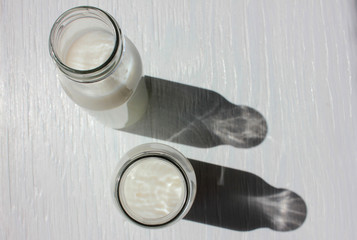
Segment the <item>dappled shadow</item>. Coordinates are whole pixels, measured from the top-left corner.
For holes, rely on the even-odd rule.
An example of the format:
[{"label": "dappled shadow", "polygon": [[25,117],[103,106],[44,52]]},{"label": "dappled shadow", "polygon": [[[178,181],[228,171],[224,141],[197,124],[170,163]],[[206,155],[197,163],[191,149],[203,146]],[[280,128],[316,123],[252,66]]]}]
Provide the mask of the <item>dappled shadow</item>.
[{"label": "dappled shadow", "polygon": [[247,231],[259,228],[269,228],[278,231],[291,231],[296,229],[302,225],[306,218],[307,214],[307,208],[303,199],[295,193],[289,190],[275,188],[267,183],[262,179],[254,174],[190,159],[195,171],[197,180],[197,192],[195,201],[190,211],[184,219],[229,229],[241,231]]},{"label": "dappled shadow", "polygon": [[230,145],[239,148],[248,148],[253,147],[259,144],[265,139],[267,132],[267,124],[265,118],[257,111],[252,108],[245,106],[234,105],[217,93],[213,91],[156,78],[148,76],[143,77],[149,94],[149,103],[145,114],[139,121],[125,128],[120,130],[140,135],[201,148],[207,148],[222,145]]}]

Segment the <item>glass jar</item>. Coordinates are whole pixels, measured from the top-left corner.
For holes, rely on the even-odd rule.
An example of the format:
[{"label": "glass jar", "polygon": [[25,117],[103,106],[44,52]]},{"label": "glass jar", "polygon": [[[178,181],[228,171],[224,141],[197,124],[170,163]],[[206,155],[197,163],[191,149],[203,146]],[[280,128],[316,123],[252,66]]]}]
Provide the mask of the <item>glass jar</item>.
[{"label": "glass jar", "polygon": [[135,147],[123,156],[116,172],[113,184],[114,195],[114,200],[120,211],[127,219],[141,226],[151,228],[158,228],[170,225],[182,219],[189,211],[194,202],[197,186],[195,172],[189,160],[175,149],[166,145],[157,143],[150,143]]},{"label": "glass jar", "polygon": [[137,121],[144,113],[147,106],[148,96],[145,84],[142,78],[142,63],[139,53],[131,41],[123,35],[119,26],[115,19],[104,11],[94,7],[85,6],[73,8],[63,13],[55,22],[51,30],[49,41],[50,53],[57,66],[57,75],[64,90],[71,99],[78,105],[83,108],[91,115],[109,127],[119,129],[127,126]]}]

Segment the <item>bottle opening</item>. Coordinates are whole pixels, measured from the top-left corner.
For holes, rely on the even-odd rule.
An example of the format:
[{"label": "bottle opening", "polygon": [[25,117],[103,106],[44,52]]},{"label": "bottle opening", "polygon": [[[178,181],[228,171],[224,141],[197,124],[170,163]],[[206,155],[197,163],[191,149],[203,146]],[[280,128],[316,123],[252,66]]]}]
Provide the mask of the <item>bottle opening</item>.
[{"label": "bottle opening", "polygon": [[187,196],[187,184],[184,176],[180,168],[170,161],[162,157],[148,156],[135,161],[126,169],[121,177],[118,189],[119,201],[125,213],[136,222],[150,226],[156,226],[165,224],[173,220],[176,216],[180,214],[185,204]]},{"label": "bottle opening", "polygon": [[97,8],[85,6],[73,8],[65,12],[58,18],[54,24],[50,34],[50,51],[51,55],[61,70],[66,73],[83,74],[89,74],[104,70],[106,68],[110,68],[114,58],[118,58],[118,53],[120,58],[123,48],[122,35],[119,27],[115,20],[107,13]]}]

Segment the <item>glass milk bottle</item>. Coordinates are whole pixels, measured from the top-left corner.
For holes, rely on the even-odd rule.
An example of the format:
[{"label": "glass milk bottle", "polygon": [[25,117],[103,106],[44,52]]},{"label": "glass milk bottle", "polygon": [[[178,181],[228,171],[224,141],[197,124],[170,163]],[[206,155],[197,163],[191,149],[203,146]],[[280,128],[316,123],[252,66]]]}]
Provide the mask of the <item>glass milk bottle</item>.
[{"label": "glass milk bottle", "polygon": [[121,30],[115,19],[107,13],[95,7],[84,6],[71,9],[65,12],[57,19],[52,28],[49,41],[50,53],[57,66],[57,75],[64,90],[71,99],[99,121],[112,128],[119,129],[127,126],[139,120],[146,110],[148,96],[145,84],[142,78],[142,64],[140,56],[132,42],[122,34]]},{"label": "glass milk bottle", "polygon": [[196,174],[189,160],[177,150],[167,145],[156,143],[148,143],[136,147],[132,149],[123,156],[115,172],[115,177],[112,183],[113,194],[114,200],[119,210],[125,218],[141,226],[151,228],[159,228],[168,226],[175,223],[180,220],[190,211],[195,199],[197,188]]}]

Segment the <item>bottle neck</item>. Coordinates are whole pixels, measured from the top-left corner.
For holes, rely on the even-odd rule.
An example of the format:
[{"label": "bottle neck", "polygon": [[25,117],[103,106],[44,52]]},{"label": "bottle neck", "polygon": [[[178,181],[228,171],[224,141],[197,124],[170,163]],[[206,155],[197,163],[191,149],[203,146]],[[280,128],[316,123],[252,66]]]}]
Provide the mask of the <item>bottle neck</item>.
[{"label": "bottle neck", "polygon": [[[113,17],[101,10],[93,7],[79,7],[68,10],[57,19],[52,28],[49,41],[50,53],[60,71],[69,79],[79,83],[91,83],[100,81],[111,75],[116,69],[120,62],[124,49],[124,39],[119,26]],[[76,55],[75,42],[82,37],[82,36],[91,32],[96,33],[102,32],[109,36],[110,40],[110,51],[106,57],[99,64],[86,68],[80,68],[70,65],[66,60],[70,48]],[[90,52],[97,51],[97,54],[101,54],[101,49],[94,45],[91,38],[88,40],[92,41],[91,45],[84,47],[80,45],[78,47],[82,47],[86,51]],[[82,51],[81,61],[93,61],[92,56],[87,53]],[[95,44],[101,44],[100,42]]]}]

